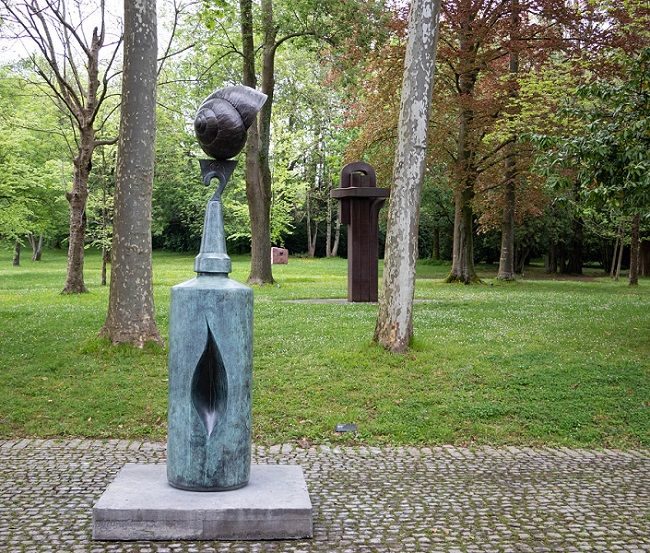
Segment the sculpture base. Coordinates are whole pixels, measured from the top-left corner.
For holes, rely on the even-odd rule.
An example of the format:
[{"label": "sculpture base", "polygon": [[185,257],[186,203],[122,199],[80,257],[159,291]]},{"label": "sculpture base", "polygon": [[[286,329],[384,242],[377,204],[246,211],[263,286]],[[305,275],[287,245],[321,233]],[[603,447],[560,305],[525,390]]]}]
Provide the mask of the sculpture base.
[{"label": "sculpture base", "polygon": [[168,485],[165,464],[126,464],[93,507],[93,538],[97,540],[254,540],[307,538],[312,536],[312,507],[301,467],[293,465],[252,465],[250,483],[239,490],[219,492],[195,492],[179,490]]}]

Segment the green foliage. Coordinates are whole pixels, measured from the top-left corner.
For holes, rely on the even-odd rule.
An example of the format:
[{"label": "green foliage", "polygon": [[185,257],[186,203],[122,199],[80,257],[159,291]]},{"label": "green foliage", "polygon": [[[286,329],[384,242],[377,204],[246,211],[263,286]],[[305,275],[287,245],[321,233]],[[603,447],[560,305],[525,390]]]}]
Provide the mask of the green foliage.
[{"label": "green foliage", "polygon": [[[154,176],[152,233],[156,244],[167,249],[182,250],[197,249],[200,242],[205,205],[211,192],[202,183],[197,159],[193,155],[194,142],[192,134],[188,131],[185,119],[175,111],[159,107],[157,115],[156,163]],[[169,108],[169,102],[173,98],[165,98],[161,103]]]},{"label": "green foliage", "polygon": [[535,137],[540,149],[545,152],[540,157],[538,165],[553,187],[558,190],[574,183],[578,185],[581,198],[587,204],[597,208],[622,209],[628,212],[647,210],[650,206],[650,91],[650,48],[646,48],[638,56],[622,60],[622,73],[621,77],[599,78],[592,83],[577,88],[577,99],[568,100],[563,112],[573,123],[570,134],[556,135],[539,135]]},{"label": "green foliage", "polygon": [[70,178],[71,168],[66,158],[66,142],[55,107],[34,87],[5,69],[0,69],[0,237],[21,240],[27,234],[45,235],[55,239],[64,234],[67,214],[67,203],[64,196],[66,180]]},{"label": "green foliage", "polygon": [[[414,319],[416,340],[410,354],[396,357],[369,343],[377,312],[375,305],[286,303],[290,298],[345,298],[347,281],[345,259],[291,259],[288,265],[273,267],[278,284],[255,290],[253,440],[263,444],[298,441],[381,444],[509,444],[626,447],[650,447],[649,377],[650,282],[645,278],[637,289],[593,278],[577,282],[529,280],[502,285],[494,281],[494,267],[479,267],[479,276],[494,286],[451,287],[440,284],[449,267],[438,265],[418,265],[417,300]],[[48,251],[42,263],[12,269],[8,252],[0,253],[0,362],[4,372],[0,384],[0,436],[74,436],[164,439],[166,430],[167,376],[165,350],[157,348],[115,348],[96,337],[105,313],[107,290],[98,287],[101,255],[88,251],[86,276],[92,293],[76,296],[60,295],[60,280],[66,264],[64,252]],[[170,286],[192,277],[193,255],[154,253],[155,298],[159,328],[167,334]],[[245,280],[249,267],[248,257],[233,257],[234,279]],[[352,421],[359,423],[358,435],[336,435],[333,430],[335,423]],[[526,275],[537,280],[540,272],[532,270]]]},{"label": "green foliage", "polygon": [[93,247],[109,252],[112,246],[113,228],[114,200],[116,147],[105,147],[95,154],[95,162],[89,178],[89,195],[86,207],[86,214],[87,222],[86,226],[87,248]]}]

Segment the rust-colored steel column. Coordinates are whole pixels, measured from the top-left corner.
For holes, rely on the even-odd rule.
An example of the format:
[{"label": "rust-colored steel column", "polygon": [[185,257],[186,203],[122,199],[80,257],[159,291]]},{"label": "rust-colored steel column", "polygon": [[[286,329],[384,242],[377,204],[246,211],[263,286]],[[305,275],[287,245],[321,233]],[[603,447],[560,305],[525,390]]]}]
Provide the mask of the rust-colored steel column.
[{"label": "rust-colored steel column", "polygon": [[378,298],[378,213],[389,195],[389,189],[376,188],[376,175],[372,166],[363,162],[357,162],[346,165],[342,170],[339,189],[332,190],[331,196],[340,200],[340,212],[341,222],[348,225],[348,302],[376,302]]}]

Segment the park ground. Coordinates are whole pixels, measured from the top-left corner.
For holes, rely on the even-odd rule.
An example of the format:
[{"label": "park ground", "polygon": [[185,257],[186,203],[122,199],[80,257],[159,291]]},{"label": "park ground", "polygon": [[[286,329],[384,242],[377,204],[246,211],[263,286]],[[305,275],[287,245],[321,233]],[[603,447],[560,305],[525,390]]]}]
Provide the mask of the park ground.
[{"label": "park ground", "polygon": [[[346,294],[346,260],[291,258],[288,266],[274,266],[276,285],[255,288],[253,441],[259,444],[293,443],[302,448],[315,444],[346,445],[490,445],[648,448],[650,438],[650,280],[642,280],[638,287],[629,287],[624,279],[616,283],[594,269],[581,279],[547,280],[539,268],[527,271],[525,278],[513,283],[497,283],[493,266],[478,267],[484,285],[468,286],[443,284],[447,264],[419,264],[414,322],[416,336],[410,354],[391,355],[372,343],[377,305],[329,303],[293,303],[285,300],[312,298],[343,298]],[[39,264],[24,258],[21,267],[12,267],[9,250],[0,253],[0,438],[59,437],[114,438],[161,441],[165,439],[167,390],[166,349],[153,346],[141,350],[112,346],[97,336],[106,314],[108,290],[100,285],[100,255],[88,251],[86,277],[90,293],[79,296],[60,295],[65,275],[65,251],[47,250]],[[193,277],[193,256],[158,252],[154,254],[155,298],[160,333],[167,335],[170,286]],[[244,282],[249,265],[248,257],[233,257],[233,278]],[[336,434],[333,427],[345,421],[358,424],[357,434]]]}]

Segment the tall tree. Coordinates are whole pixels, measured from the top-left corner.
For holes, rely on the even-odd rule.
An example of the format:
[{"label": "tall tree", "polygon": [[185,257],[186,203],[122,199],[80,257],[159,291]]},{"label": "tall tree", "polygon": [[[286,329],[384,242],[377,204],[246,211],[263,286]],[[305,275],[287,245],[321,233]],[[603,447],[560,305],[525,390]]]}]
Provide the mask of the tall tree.
[{"label": "tall tree", "polygon": [[153,290],[151,228],[151,204],[154,169],[156,118],[157,42],[156,0],[137,0],[124,2],[124,61],[122,87],[122,99],[116,180],[110,292],[107,318],[101,333],[115,343],[128,343],[141,347],[148,341],[162,342],[155,321]]},{"label": "tall tree", "polygon": [[[497,280],[514,280],[515,276],[515,220],[517,164],[516,136],[512,136],[512,141],[506,146],[508,150],[505,162],[505,175],[503,215],[501,227],[501,250]],[[510,100],[516,99],[517,93],[516,81],[520,62],[517,41],[519,21],[519,0],[511,0],[511,22],[509,52],[509,70],[511,83]]]},{"label": "tall tree", "polygon": [[540,150],[538,162],[541,171],[556,190],[565,190],[568,186],[573,188],[575,196],[588,206],[598,209],[620,210],[633,220],[631,258],[630,284],[637,284],[640,231],[639,227],[642,217],[646,217],[650,210],[650,137],[647,132],[650,125],[650,47],[646,47],[631,55],[619,52],[610,57],[620,63],[619,74],[599,77],[591,84],[578,87],[574,95],[567,99],[563,113],[574,121],[573,129],[559,129],[556,134],[539,135],[536,140]]},{"label": "tall tree", "polygon": [[[121,37],[115,37],[112,43],[106,27],[105,0],[99,0],[99,25],[88,34],[84,28],[88,21],[89,11],[81,0],[71,0],[67,3],[62,0],[0,0],[3,11],[0,15],[17,31],[15,37],[28,39],[38,50],[30,56],[35,70],[50,93],[50,97],[68,118],[75,133],[75,146],[71,150],[73,156],[74,170],[72,189],[66,193],[70,208],[68,262],[64,293],[79,293],[87,291],[84,281],[84,246],[86,221],[85,212],[88,195],[88,180],[92,167],[93,152],[98,146],[114,143],[116,139],[104,139],[100,138],[105,119],[100,118],[100,111],[107,98],[111,68],[117,54]],[[104,59],[102,52],[108,48],[108,56]]]},{"label": "tall tree", "polygon": [[59,240],[66,236],[67,204],[61,192],[62,182],[71,175],[71,168],[66,155],[65,134],[60,127],[60,114],[55,106],[39,92],[39,88],[26,82],[22,76],[14,75],[8,70],[0,69],[0,239],[21,243],[26,236],[33,249],[33,260],[37,260],[44,238]]},{"label": "tall tree", "polygon": [[[251,229],[251,267],[248,282],[252,284],[262,284],[273,283],[270,254],[271,239],[270,234],[271,173],[268,163],[270,140],[270,122],[274,90],[275,36],[277,32],[273,20],[273,8],[271,0],[264,0],[262,4],[264,37],[263,49],[262,90],[267,96],[267,100],[255,122],[249,129],[246,147],[246,191],[249,209]],[[243,52],[243,84],[253,88],[257,87],[253,25],[252,0],[240,0],[240,11]]]},{"label": "tall tree", "polygon": [[[488,161],[489,156],[480,150],[488,128],[500,113],[500,102],[480,102],[479,95],[482,75],[496,68],[500,59],[507,55],[507,50],[501,37],[509,11],[509,2],[458,0],[444,6],[445,22],[449,30],[449,37],[443,50],[444,60],[452,70],[457,106],[457,143],[454,173],[454,201],[455,207],[452,266],[447,282],[471,283],[478,279],[474,266],[473,236],[474,232],[474,212],[473,205],[478,179]],[[502,148],[498,146],[492,152],[499,152]]]},{"label": "tall tree", "polygon": [[375,340],[394,353],[407,351],[413,332],[412,311],[415,282],[415,267],[418,254],[417,245],[419,210],[426,158],[427,135],[434,78],[440,0],[414,0],[410,9],[408,38],[404,66],[404,73],[398,130],[398,138],[394,166],[393,183],[388,221],[384,270],[384,288],[375,330]]},{"label": "tall tree", "polygon": [[[369,21],[376,13],[381,2],[371,1],[360,3],[342,3],[335,0],[278,3],[280,14],[276,14],[274,0],[260,0],[260,26],[262,34],[260,73],[261,79],[261,91],[267,95],[267,100],[258,116],[257,123],[250,128],[246,152],[246,178],[251,227],[251,270],[248,281],[253,284],[273,283],[270,255],[270,218],[272,175],[270,159],[271,125],[276,85],[275,64],[279,49],[288,41],[304,37],[332,44],[349,38],[350,26],[359,30],[354,39],[361,41],[368,36],[368,31],[376,28]],[[254,87],[257,83],[252,2],[248,0],[240,0],[240,15],[242,39],[243,79],[245,85]]]}]

